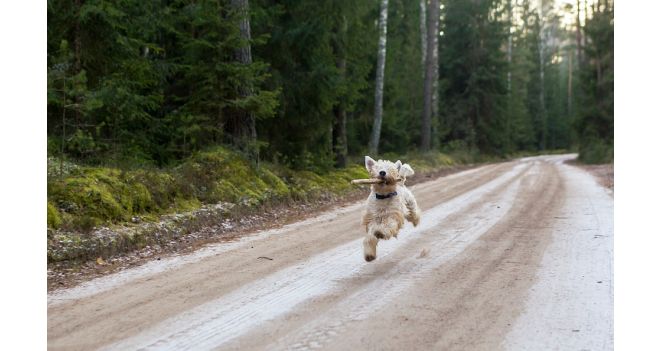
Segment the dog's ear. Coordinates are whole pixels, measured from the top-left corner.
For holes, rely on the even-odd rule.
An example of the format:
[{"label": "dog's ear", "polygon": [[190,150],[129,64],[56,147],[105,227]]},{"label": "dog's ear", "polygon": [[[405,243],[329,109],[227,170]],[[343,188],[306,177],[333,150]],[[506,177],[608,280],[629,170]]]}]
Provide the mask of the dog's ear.
[{"label": "dog's ear", "polygon": [[409,164],[402,164],[400,168],[399,169],[399,175],[405,178],[414,175],[414,171]]},{"label": "dog's ear", "polygon": [[366,156],[365,157],[365,166],[368,172],[371,172],[372,167],[375,165],[376,161],[371,158],[372,157]]},{"label": "dog's ear", "polygon": [[399,160],[398,159],[395,163],[395,168],[396,166],[397,170],[401,170],[400,169],[402,165],[401,161]]}]

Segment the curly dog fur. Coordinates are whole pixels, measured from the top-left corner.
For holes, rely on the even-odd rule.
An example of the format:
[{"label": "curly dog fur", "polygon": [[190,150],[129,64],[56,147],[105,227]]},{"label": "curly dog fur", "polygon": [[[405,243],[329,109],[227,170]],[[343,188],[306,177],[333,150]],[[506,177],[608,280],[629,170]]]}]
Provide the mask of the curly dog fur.
[{"label": "curly dog fur", "polygon": [[379,240],[386,240],[397,236],[404,223],[405,218],[416,227],[420,220],[420,210],[414,197],[410,190],[404,185],[406,177],[413,175],[415,171],[407,164],[402,164],[399,160],[395,163],[385,160],[374,161],[371,157],[365,156],[365,165],[371,177],[382,179],[383,183],[371,185],[371,192],[366,203],[366,209],[363,216],[363,221],[366,231],[366,235],[363,242],[365,260],[369,262],[376,258],[376,248]]}]

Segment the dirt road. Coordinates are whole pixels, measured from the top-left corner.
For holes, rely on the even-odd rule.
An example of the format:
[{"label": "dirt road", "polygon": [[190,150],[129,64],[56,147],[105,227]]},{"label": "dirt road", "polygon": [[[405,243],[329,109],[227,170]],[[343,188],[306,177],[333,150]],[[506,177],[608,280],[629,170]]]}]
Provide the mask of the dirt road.
[{"label": "dirt road", "polygon": [[362,257],[361,202],[280,229],[256,233],[234,242],[205,247],[194,254],[156,261],[128,271],[90,281],[75,288],[53,292],[48,297],[48,348],[54,350],[124,350],[143,349],[166,350],[282,350],[326,349],[331,350],[602,350],[613,349],[613,197],[586,172],[563,163],[570,155],[536,157],[469,170],[411,187],[423,212],[421,224],[415,229],[408,222],[398,239],[379,243],[377,260],[367,264]]}]

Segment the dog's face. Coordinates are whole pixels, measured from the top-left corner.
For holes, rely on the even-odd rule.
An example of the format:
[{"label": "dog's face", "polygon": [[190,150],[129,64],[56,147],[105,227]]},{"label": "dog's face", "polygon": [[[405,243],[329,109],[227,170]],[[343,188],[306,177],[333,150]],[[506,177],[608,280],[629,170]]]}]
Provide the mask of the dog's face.
[{"label": "dog's face", "polygon": [[381,192],[390,192],[395,191],[398,179],[413,175],[413,169],[407,164],[402,164],[399,160],[395,163],[385,160],[380,160],[376,161],[367,155],[365,158],[365,166],[370,175],[370,178],[377,178],[382,179],[386,182],[379,184],[374,184],[375,189]]}]

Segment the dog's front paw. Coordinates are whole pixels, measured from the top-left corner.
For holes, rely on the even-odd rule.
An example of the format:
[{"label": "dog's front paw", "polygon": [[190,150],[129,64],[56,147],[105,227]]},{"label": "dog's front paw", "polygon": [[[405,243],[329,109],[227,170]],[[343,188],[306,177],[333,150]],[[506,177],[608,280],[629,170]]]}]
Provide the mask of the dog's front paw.
[{"label": "dog's front paw", "polygon": [[411,213],[407,218],[413,225],[415,227],[419,224],[420,220],[420,215],[417,213]]},{"label": "dog's front paw", "polygon": [[418,225],[420,221],[420,217],[419,215],[415,215],[412,222],[414,226],[417,226]]}]

